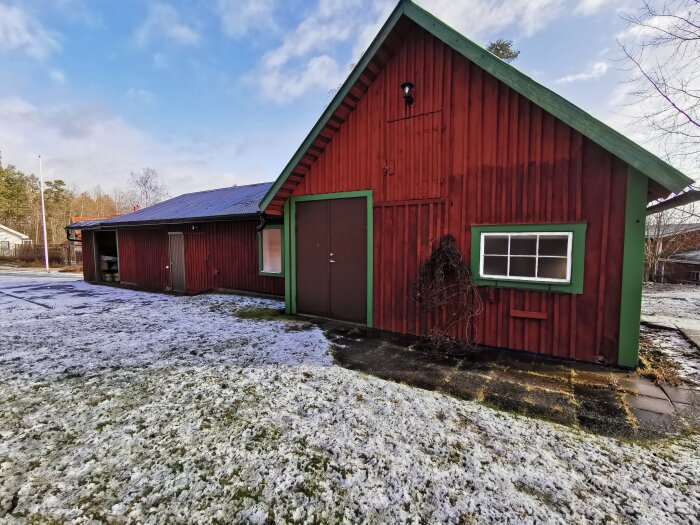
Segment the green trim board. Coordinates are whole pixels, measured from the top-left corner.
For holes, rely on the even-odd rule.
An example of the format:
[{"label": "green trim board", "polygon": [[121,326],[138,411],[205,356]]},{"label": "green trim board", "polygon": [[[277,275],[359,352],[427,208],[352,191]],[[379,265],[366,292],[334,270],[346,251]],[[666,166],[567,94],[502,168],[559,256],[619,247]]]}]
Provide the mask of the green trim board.
[{"label": "green trim board", "polygon": [[284,277],[285,273],[284,256],[282,255],[281,268],[281,272],[267,272],[263,271],[263,231],[267,229],[277,229],[282,230],[281,234],[282,254],[284,253],[285,242],[284,235],[284,224],[268,224],[262,230],[258,232],[258,274],[262,276],[280,277]]},{"label": "green trim board", "polygon": [[649,179],[636,170],[630,168],[628,172],[625,211],[625,230],[623,248],[620,317],[620,325],[618,355],[618,365],[630,368],[637,367],[639,349],[642,291],[644,267],[644,252],[647,184]]},{"label": "green trim board", "polygon": [[296,299],[296,202],[337,199],[356,198],[366,198],[367,202],[367,302],[366,310],[367,314],[366,325],[371,328],[373,324],[373,206],[373,190],[361,190],[355,191],[299,196],[293,196],[285,202],[285,219],[284,223],[289,229],[288,235],[290,239],[289,249],[285,251],[285,264],[289,269],[289,279],[285,281],[285,300],[287,307],[287,313],[297,314]]},{"label": "green trim board", "polygon": [[[471,227],[471,238],[470,265],[473,283],[479,286],[488,286],[577,294],[583,294],[585,255],[585,249],[587,222],[575,222],[573,223],[518,224],[476,225]],[[572,258],[570,279],[569,283],[547,283],[539,281],[515,280],[506,280],[481,277],[480,270],[481,233],[527,233],[529,232],[540,232],[544,233],[569,232],[573,233],[572,246]]]},{"label": "green trim board", "polygon": [[517,92],[611,153],[670,191],[677,193],[693,183],[691,179],[661,159],[554,92],[545,87],[461,34],[409,0],[401,0],[342,86],[261,202],[260,209],[265,210],[311,145],[328,122],[400,19],[405,16],[469,60]]},{"label": "green trim board", "polygon": [[290,258],[291,238],[290,229],[291,231],[290,202],[288,198],[284,204],[283,213],[284,217],[283,226],[283,240],[285,249],[283,249],[284,278],[285,300],[285,313],[290,315],[292,311],[291,304],[291,281]]}]

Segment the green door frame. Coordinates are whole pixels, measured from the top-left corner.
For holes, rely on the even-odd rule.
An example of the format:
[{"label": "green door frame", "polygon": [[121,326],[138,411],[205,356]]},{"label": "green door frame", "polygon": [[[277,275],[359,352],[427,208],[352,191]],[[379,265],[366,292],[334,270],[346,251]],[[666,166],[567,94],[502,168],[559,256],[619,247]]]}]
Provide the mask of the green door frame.
[{"label": "green door frame", "polygon": [[359,198],[366,198],[367,202],[367,316],[366,326],[373,327],[373,309],[373,190],[362,190],[354,191],[289,197],[284,204],[284,243],[285,312],[289,314],[297,314],[296,299],[296,203],[300,202],[336,199]]}]

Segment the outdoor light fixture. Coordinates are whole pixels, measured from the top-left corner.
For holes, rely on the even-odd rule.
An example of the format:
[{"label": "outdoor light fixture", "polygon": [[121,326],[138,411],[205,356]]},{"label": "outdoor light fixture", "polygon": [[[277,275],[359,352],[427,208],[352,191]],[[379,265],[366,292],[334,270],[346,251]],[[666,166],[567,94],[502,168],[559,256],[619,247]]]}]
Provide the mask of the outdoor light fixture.
[{"label": "outdoor light fixture", "polygon": [[414,88],[414,84],[406,80],[401,86],[406,106],[410,106],[414,104],[414,99],[412,93]]}]

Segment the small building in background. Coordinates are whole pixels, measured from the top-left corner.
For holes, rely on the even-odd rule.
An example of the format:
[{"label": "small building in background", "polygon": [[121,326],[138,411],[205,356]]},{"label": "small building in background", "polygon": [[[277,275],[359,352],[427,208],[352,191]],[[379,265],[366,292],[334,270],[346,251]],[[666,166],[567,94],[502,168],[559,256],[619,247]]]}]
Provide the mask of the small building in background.
[{"label": "small building in background", "polygon": [[4,225],[0,224],[0,256],[15,256],[20,246],[31,246],[32,242],[29,236],[8,227]]},{"label": "small building in background", "polygon": [[281,229],[273,220],[258,234],[260,219],[258,208],[261,199],[272,184],[262,183],[185,194],[130,213],[104,220],[78,221],[67,226],[69,237],[76,235],[71,232],[81,231],[84,279],[90,282],[110,283],[147,290],[198,293],[209,291],[241,291],[272,295],[283,295]]},{"label": "small building in background", "polygon": [[654,282],[663,283],[700,283],[700,223],[669,223],[667,224],[654,224],[647,228],[646,239],[646,248],[648,256],[648,278]]}]

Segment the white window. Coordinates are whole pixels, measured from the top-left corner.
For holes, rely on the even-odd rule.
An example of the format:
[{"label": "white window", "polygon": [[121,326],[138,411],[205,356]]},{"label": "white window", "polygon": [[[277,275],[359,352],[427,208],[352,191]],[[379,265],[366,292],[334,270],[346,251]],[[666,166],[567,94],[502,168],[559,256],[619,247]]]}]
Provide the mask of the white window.
[{"label": "white window", "polygon": [[543,233],[481,233],[480,277],[501,280],[548,282],[553,283],[569,283],[571,278],[572,244],[573,232]]},{"label": "white window", "polygon": [[9,241],[0,241],[0,252],[9,252],[10,250],[10,245]]},{"label": "white window", "polygon": [[276,225],[264,228],[261,233],[260,248],[260,273],[267,274],[282,274],[282,255],[283,251],[282,240],[282,227]]}]

